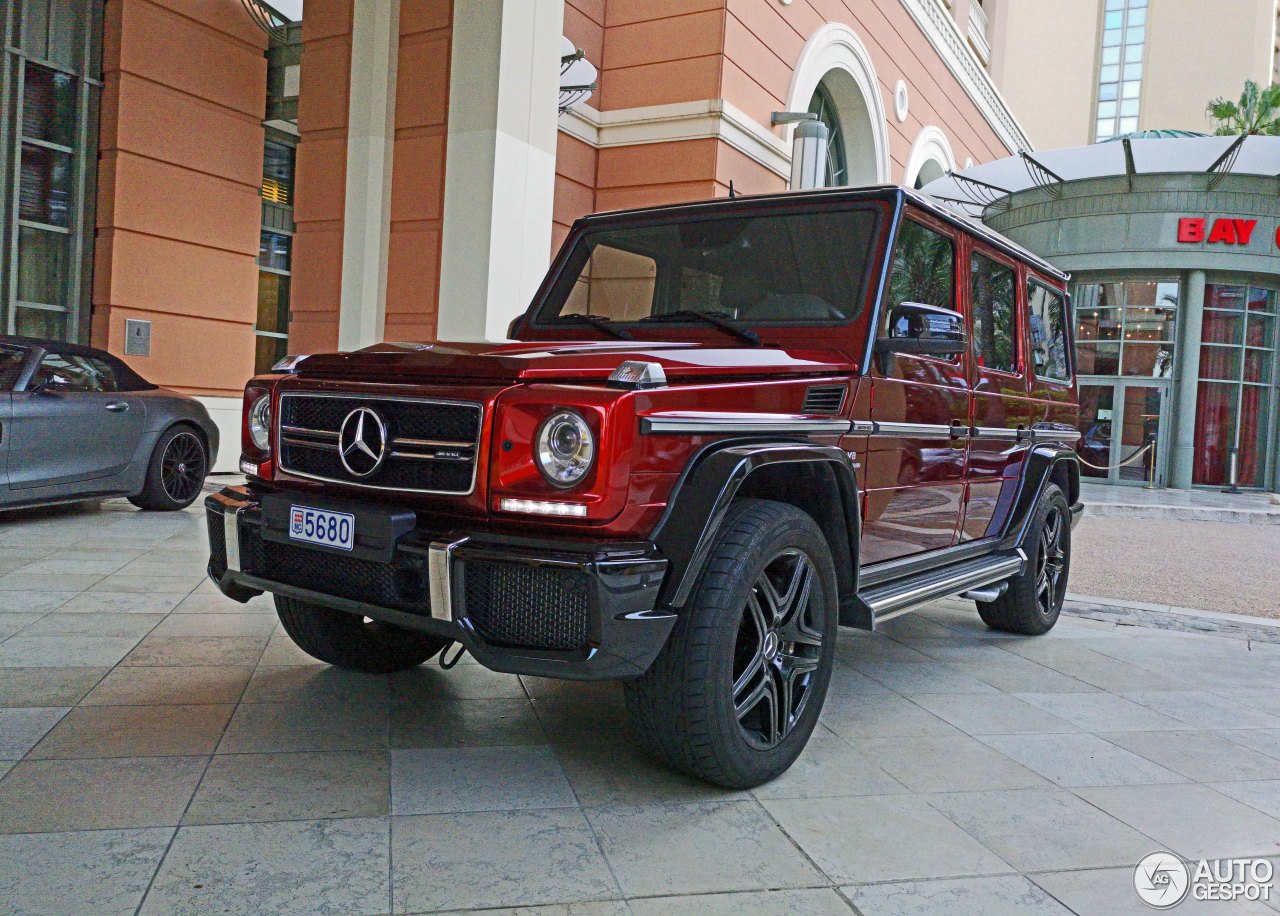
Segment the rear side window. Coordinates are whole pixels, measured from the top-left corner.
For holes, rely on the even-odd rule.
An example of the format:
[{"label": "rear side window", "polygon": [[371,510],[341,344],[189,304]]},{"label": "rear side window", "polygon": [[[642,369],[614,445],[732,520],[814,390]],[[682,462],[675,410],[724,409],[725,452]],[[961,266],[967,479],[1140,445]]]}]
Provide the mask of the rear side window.
[{"label": "rear side window", "polygon": [[1044,379],[1065,382],[1071,379],[1067,350],[1067,318],[1065,300],[1061,294],[1033,282],[1028,284],[1027,295],[1028,319],[1030,334],[1032,364],[1037,377]]},{"label": "rear side window", "polygon": [[1014,374],[1018,371],[1015,329],[1016,276],[1014,269],[979,254],[973,254],[971,268],[974,351],[981,368]]},{"label": "rear side window", "polygon": [[904,220],[900,228],[894,254],[887,306],[884,310],[887,321],[894,308],[904,302],[912,302],[954,309],[955,248],[952,239],[912,220]]},{"label": "rear side window", "polygon": [[117,390],[117,381],[114,371],[105,361],[92,357],[70,354],[47,353],[41,360],[30,383],[31,387],[46,386],[53,390],[76,392],[112,392]]},{"label": "rear side window", "polygon": [[28,351],[4,347],[0,347],[0,391],[5,391],[13,387],[16,382],[25,362]]}]

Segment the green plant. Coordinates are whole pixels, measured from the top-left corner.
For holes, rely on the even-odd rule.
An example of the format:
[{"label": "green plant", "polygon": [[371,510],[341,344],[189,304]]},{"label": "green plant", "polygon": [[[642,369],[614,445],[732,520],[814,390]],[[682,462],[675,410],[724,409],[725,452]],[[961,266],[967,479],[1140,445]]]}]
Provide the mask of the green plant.
[{"label": "green plant", "polygon": [[1238,102],[1219,97],[1208,104],[1207,112],[1216,123],[1215,134],[1224,136],[1233,135],[1251,135],[1280,136],[1280,84],[1260,88],[1256,82],[1247,80]]}]

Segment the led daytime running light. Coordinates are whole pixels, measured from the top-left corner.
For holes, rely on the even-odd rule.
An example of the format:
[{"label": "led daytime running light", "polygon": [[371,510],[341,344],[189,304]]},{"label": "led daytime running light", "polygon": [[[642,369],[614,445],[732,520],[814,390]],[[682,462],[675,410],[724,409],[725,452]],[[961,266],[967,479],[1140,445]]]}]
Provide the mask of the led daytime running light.
[{"label": "led daytime running light", "polygon": [[587,517],[587,506],[583,504],[511,498],[501,498],[500,507],[502,511],[558,517]]}]

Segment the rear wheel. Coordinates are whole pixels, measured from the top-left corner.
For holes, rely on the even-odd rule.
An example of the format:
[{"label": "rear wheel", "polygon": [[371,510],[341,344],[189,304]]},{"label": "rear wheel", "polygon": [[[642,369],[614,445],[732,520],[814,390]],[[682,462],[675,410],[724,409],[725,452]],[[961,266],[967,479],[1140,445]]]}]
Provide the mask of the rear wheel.
[{"label": "rear wheel", "polygon": [[813,518],[794,506],[771,501],[741,500],[729,512],[705,570],[664,649],[646,674],[626,684],[626,698],[634,727],[654,753],[670,765],[717,784],[735,788],[755,787],[784,773],[802,751],[818,720],[832,671],[837,623],[836,579],[829,545]]},{"label": "rear wheel", "polygon": [[994,602],[977,602],[981,619],[992,629],[1024,635],[1043,635],[1057,623],[1065,598],[1071,558],[1071,538],[1070,511],[1065,497],[1060,488],[1051,484],[1043,492],[1037,505],[1028,539],[1028,561],[1020,574],[1010,579],[1006,591]]},{"label": "rear wheel", "polygon": [[208,451],[201,436],[192,428],[185,426],[176,426],[164,433],[156,443],[149,464],[143,490],[138,494],[129,498],[134,505],[146,510],[173,511],[183,509],[192,504],[201,492],[209,469]]},{"label": "rear wheel", "polygon": [[338,610],[277,595],[275,600],[278,616],[286,632],[301,649],[319,660],[345,669],[368,673],[389,673],[413,668],[432,658],[447,646],[450,640],[420,633]]}]

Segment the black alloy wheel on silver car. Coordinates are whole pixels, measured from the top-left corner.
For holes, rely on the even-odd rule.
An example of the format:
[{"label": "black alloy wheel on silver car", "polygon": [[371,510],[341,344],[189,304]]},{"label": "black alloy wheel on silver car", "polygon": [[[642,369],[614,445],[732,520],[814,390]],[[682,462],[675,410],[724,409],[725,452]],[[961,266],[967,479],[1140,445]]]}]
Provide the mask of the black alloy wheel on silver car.
[{"label": "black alloy wheel on silver car", "polygon": [[656,755],[671,766],[732,789],[755,787],[778,776],[796,760],[817,723],[832,672],[838,619],[835,569],[828,542],[813,518],[792,504],[746,498],[735,503],[724,520],[706,566],[667,643],[647,673],[624,686],[634,729]]},{"label": "black alloy wheel on silver car", "polygon": [[1051,484],[1046,487],[1037,504],[1024,549],[1028,556],[1022,572],[1011,578],[1005,591],[994,602],[977,602],[981,619],[992,629],[1025,635],[1043,635],[1057,623],[1065,599],[1071,560],[1071,516],[1065,495],[1057,485]]},{"label": "black alloy wheel on silver car", "polygon": [[179,510],[191,505],[200,494],[209,470],[208,450],[200,434],[190,427],[180,425],[167,430],[158,440],[149,463],[143,490],[129,500],[142,509],[168,511]]}]

